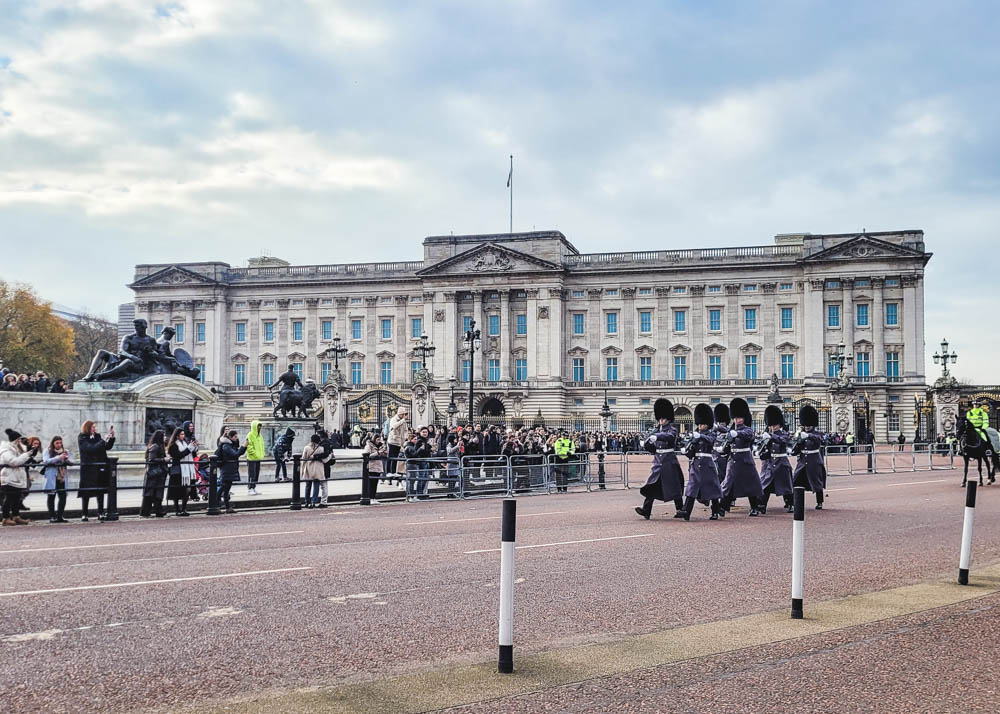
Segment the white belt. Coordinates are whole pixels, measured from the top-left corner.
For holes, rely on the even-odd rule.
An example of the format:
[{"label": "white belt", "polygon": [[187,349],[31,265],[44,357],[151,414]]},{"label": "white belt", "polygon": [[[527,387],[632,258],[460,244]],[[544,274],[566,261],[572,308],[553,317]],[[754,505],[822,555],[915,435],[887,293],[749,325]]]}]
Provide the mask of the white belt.
[{"label": "white belt", "polygon": [[815,450],[804,450],[800,453],[805,454],[816,454],[820,453],[820,452],[819,448]]},{"label": "white belt", "polygon": [[772,459],[786,459],[788,458],[787,454],[772,454]]},{"label": "white belt", "polygon": [[702,453],[700,452],[693,455],[696,457],[711,457],[714,456],[710,453]]},{"label": "white belt", "polygon": [[739,449],[733,449],[732,448],[731,453],[741,453],[750,452],[752,448],[741,448]]},{"label": "white belt", "polygon": [[674,449],[657,449],[656,452],[657,454],[668,453],[676,453],[678,452]]},{"label": "white belt", "polygon": [[716,446],[718,447],[714,447],[714,450],[719,453],[723,453],[724,449],[724,447],[720,446]]}]

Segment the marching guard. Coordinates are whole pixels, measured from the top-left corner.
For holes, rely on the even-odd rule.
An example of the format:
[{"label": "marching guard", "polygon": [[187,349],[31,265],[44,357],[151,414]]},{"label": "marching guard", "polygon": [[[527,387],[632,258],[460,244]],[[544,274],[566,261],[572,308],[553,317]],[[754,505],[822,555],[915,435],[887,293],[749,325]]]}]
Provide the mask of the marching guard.
[{"label": "marching guard", "polygon": [[673,501],[676,509],[675,518],[683,518],[685,514],[683,505],[684,477],[675,452],[679,428],[673,423],[674,409],[672,404],[668,399],[660,398],[654,404],[654,415],[658,422],[657,431],[647,438],[643,447],[654,455],[650,476],[640,492],[644,497],[644,505],[635,508],[635,512],[648,520],[651,515],[654,500]]},{"label": "marching guard", "polygon": [[758,505],[763,501],[763,493],[760,479],[752,453],[752,447],[755,437],[752,427],[752,418],[747,402],[741,398],[735,398],[730,402],[729,411],[733,423],[728,433],[727,447],[731,454],[727,467],[725,479],[722,485],[723,498],[722,502],[723,512],[731,507],[736,499],[746,497],[750,505],[749,517],[759,516]]},{"label": "marching guard", "polygon": [[762,515],[766,513],[767,504],[771,494],[783,497],[786,511],[791,513],[793,488],[792,481],[792,472],[787,453],[792,438],[785,428],[784,416],[781,408],[775,405],[768,405],[765,410],[764,419],[767,430],[762,437],[763,443],[761,454],[761,471],[760,475],[763,497],[758,509]]},{"label": "marching guard", "polygon": [[807,404],[800,408],[799,419],[801,429],[791,451],[792,455],[799,456],[794,472],[793,484],[813,491],[816,498],[816,510],[822,510],[823,506],[826,477],[826,471],[821,449],[825,442],[825,435],[817,431],[818,423],[818,411],[812,406]]},{"label": "marching guard", "polygon": [[709,520],[718,520],[721,510],[720,502],[722,494],[719,476],[716,469],[713,451],[716,438],[712,425],[713,421],[713,412],[709,405],[701,403],[695,406],[694,419],[697,428],[685,452],[689,460],[689,476],[685,490],[684,512],[683,519],[689,521],[696,500],[704,504],[711,503],[712,513]]},{"label": "marching guard", "polygon": [[715,423],[712,430],[715,437],[715,444],[713,450],[713,459],[720,482],[725,479],[729,457],[727,453],[726,445],[729,438],[730,424],[730,411],[728,405],[720,403],[714,406],[714,415]]}]

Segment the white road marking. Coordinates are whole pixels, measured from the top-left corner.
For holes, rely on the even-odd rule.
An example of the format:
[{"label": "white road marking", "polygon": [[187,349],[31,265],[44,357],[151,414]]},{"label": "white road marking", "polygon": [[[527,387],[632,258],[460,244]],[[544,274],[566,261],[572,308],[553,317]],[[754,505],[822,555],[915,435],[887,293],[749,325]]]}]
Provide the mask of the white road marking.
[{"label": "white road marking", "polygon": [[828,493],[831,492],[842,491],[853,490],[857,490],[857,487],[843,487],[845,488],[829,489],[824,489],[824,491]]},{"label": "white road marking", "polygon": [[241,614],[243,611],[234,607],[228,606],[226,607],[213,607],[197,614],[196,618],[210,618],[230,616]]},{"label": "white road marking", "polygon": [[[515,549],[528,549],[550,547],[563,545],[598,542],[625,539],[630,539],[656,536],[656,534],[638,534],[636,535],[631,535],[601,538],[589,539],[530,545],[516,546]],[[467,551],[463,554],[475,554],[495,552],[500,552],[499,548],[487,549]]]},{"label": "white road marking", "polygon": [[916,485],[930,483],[935,483],[944,482],[948,479],[940,479],[936,480],[932,480],[913,482],[897,483],[887,484],[887,486],[897,486]]},{"label": "white road marking", "polygon": [[117,547],[194,542],[229,539],[296,534],[304,533],[303,530],[242,534],[165,540],[84,545],[7,550],[0,551],[1,554],[60,551]]},{"label": "white road marking", "polygon": [[[167,579],[106,584],[81,586],[0,593],[0,598],[27,595],[33,595],[65,592],[117,588],[168,583],[208,580],[298,571],[312,570],[312,567],[295,567],[291,568],[242,572],[225,574],[187,577]],[[107,626],[116,626],[125,623],[115,623]]]},{"label": "white road marking", "polygon": [[[481,517],[428,521],[412,522],[408,522],[403,525],[426,525],[444,523],[450,523],[476,521],[489,520],[500,520],[502,516],[490,516],[488,517]],[[563,514],[567,512],[545,512],[539,513],[518,514],[517,518]]]},{"label": "white road marking", "polygon": [[2,638],[4,642],[13,643],[42,640],[49,640],[54,638],[54,636],[65,631],[58,628],[44,631],[32,633],[27,633],[7,636]]}]

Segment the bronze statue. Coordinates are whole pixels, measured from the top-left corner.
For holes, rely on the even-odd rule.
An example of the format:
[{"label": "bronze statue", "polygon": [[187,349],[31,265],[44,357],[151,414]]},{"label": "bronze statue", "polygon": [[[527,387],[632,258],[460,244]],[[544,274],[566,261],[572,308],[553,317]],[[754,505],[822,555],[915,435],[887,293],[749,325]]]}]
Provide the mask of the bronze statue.
[{"label": "bronze statue", "polygon": [[179,349],[172,353],[168,342],[174,333],[173,328],[166,327],[159,341],[146,334],[148,323],[143,319],[135,319],[133,323],[135,332],[122,338],[118,353],[100,349],[96,354],[86,376],[81,380],[86,382],[103,381],[131,382],[146,376],[158,374],[178,374],[196,379],[200,371],[194,367],[190,356],[186,351]]},{"label": "bronze statue", "polygon": [[176,335],[174,327],[166,326],[156,341],[159,353],[158,359],[167,369],[169,373],[174,373],[196,379],[201,371],[193,366],[193,361],[188,353],[182,349],[171,352],[170,340]]},{"label": "bronze statue", "polygon": [[312,403],[319,395],[319,391],[313,382],[308,379],[305,386],[290,364],[287,371],[279,376],[277,380],[273,385],[269,385],[270,391],[282,384],[276,404],[273,410],[273,416],[277,417],[279,410],[284,417],[288,417],[290,412],[293,418],[298,416],[308,418]]}]

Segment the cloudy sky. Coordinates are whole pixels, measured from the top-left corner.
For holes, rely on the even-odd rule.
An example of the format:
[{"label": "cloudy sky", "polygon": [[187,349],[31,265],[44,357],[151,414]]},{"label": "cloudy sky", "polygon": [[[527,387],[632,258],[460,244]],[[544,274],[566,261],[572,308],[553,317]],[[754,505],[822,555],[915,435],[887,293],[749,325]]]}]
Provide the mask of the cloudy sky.
[{"label": "cloudy sky", "polygon": [[926,284],[928,354],[946,336],[959,353],[958,376],[997,384],[996,300],[1000,102],[997,6],[991,2],[725,2],[717,0],[682,2],[379,2],[197,0],[155,3],[132,0],[0,0],[0,278],[30,282],[46,299],[111,315],[131,294],[125,287],[137,262],[224,260],[236,266],[265,251],[299,264],[419,258],[423,235],[501,231],[507,228],[507,156],[515,154],[515,230],[560,229],[583,252],[763,244],[779,232],[923,229],[932,252]]}]

